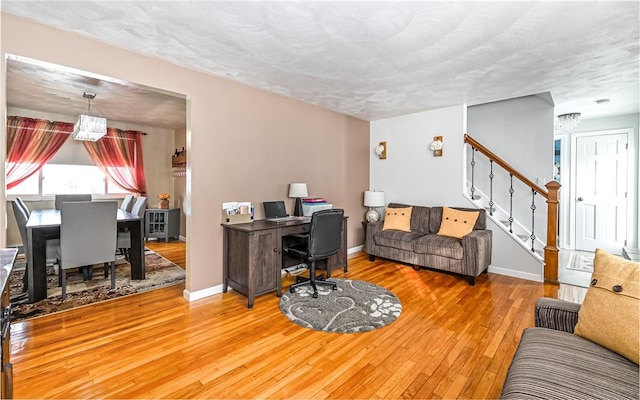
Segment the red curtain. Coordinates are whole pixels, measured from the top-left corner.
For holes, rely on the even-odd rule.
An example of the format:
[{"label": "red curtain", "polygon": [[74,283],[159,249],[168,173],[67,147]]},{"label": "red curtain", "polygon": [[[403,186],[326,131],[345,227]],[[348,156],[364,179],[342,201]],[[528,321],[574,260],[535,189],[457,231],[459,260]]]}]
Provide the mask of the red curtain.
[{"label": "red curtain", "polygon": [[143,165],[141,140],[143,133],[139,131],[124,131],[113,128],[107,128],[107,135],[95,142],[85,141],[84,144],[90,156],[95,164],[120,187],[131,192],[138,193],[144,197],[146,194],[146,183]]},{"label": "red curtain", "polygon": [[41,169],[58,151],[73,131],[73,124],[69,123],[14,116],[9,116],[7,120],[7,149],[6,184],[8,189],[13,188]]}]

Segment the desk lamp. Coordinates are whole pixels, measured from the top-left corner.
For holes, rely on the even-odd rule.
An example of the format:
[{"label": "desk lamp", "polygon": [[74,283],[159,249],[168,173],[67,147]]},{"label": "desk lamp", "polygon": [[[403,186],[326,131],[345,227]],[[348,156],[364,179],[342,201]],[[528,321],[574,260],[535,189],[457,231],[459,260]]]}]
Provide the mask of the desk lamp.
[{"label": "desk lamp", "polygon": [[289,198],[296,198],[294,212],[294,216],[302,216],[303,214],[301,197],[307,197],[308,195],[307,187],[306,183],[291,183],[289,190]]},{"label": "desk lamp", "polygon": [[367,222],[371,223],[372,222],[380,221],[381,217],[380,213],[376,209],[376,207],[385,207],[384,192],[380,191],[365,191],[364,196],[364,206],[369,207],[369,211],[365,215]]}]

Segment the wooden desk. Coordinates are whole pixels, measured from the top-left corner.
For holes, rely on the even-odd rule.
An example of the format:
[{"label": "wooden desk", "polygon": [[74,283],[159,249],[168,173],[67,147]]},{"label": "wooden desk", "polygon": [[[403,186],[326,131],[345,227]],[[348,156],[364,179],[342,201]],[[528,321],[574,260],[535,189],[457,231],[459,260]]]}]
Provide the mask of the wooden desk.
[{"label": "wooden desk", "polygon": [[[255,296],[275,291],[279,298],[281,292],[281,268],[290,266],[288,259],[283,261],[282,246],[282,237],[291,234],[308,233],[310,228],[310,221],[294,221],[274,222],[263,220],[257,220],[251,223],[235,224],[221,224],[224,229],[223,236],[223,292],[227,292],[228,286],[248,297],[248,307],[252,309]],[[342,266],[347,273],[347,223],[348,217],[344,217],[341,251],[330,257],[327,263],[327,272]]]},{"label": "wooden desk", "polygon": [[[27,257],[28,281],[28,288],[29,302],[31,303],[47,298],[46,265],[46,240],[60,238],[61,211],[49,209],[47,210],[32,210],[26,225],[28,246]],[[136,215],[118,209],[117,218],[117,228],[128,228],[131,233],[131,249],[130,253],[131,279],[136,280],[145,279],[145,268],[143,230],[142,219]],[[91,227],[87,227],[87,233],[90,234]]]}]

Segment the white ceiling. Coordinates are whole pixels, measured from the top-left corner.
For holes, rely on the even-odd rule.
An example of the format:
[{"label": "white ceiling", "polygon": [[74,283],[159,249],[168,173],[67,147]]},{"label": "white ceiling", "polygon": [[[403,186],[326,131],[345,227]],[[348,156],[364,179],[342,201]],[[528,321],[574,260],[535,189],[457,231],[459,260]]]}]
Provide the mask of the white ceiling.
[{"label": "white ceiling", "polygon": [[[1,10],[66,30],[73,31],[122,48],[152,56],[366,120],[372,120],[464,103],[473,105],[550,91],[556,105],[556,113],[581,112],[584,118],[639,112],[639,2],[594,2],[525,2],[519,1],[481,2],[291,1],[271,2],[161,1],[46,1],[2,0]],[[78,113],[87,110],[81,91],[93,85],[98,96],[92,104],[92,113],[140,122],[141,114],[170,126],[172,117],[184,124],[184,98],[177,101],[119,82],[104,84],[101,77],[84,78],[76,72],[57,75],[45,66],[26,66],[22,61],[9,62],[7,89],[8,104],[29,108],[43,103],[46,96],[54,96],[49,105],[59,104],[66,112],[80,106]],[[154,101],[159,114],[150,106],[139,112],[146,101]],[[595,100],[611,99],[606,105],[596,105]],[[118,111],[111,111],[111,103],[118,104]]]}]

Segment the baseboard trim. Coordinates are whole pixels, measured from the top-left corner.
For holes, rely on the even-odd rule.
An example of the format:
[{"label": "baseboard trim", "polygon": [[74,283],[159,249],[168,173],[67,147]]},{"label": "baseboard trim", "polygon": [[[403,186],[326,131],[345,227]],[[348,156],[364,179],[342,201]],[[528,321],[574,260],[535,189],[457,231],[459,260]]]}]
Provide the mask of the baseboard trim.
[{"label": "baseboard trim", "polygon": [[353,254],[358,252],[362,250],[363,249],[363,245],[359,245],[361,246],[351,247],[353,248],[348,248],[347,253],[348,254]]},{"label": "baseboard trim", "polygon": [[532,281],[539,282],[544,282],[544,278],[540,275],[519,271],[517,271],[505,268],[492,266],[490,265],[488,268],[488,272],[493,273],[499,274]]},{"label": "baseboard trim", "polygon": [[[198,300],[207,297],[222,293],[222,289],[223,285],[218,285],[216,286],[200,290],[193,292],[191,292],[184,288],[183,296],[186,300],[190,302]],[[362,250],[363,246],[356,246],[347,250],[347,253],[350,254],[356,253]],[[230,286],[228,290],[233,290]]]},{"label": "baseboard trim", "polygon": [[189,302],[195,301],[200,299],[222,293],[223,291],[223,285],[218,285],[216,286],[200,290],[193,292],[191,292],[186,289],[184,289],[183,293],[183,297]]}]

